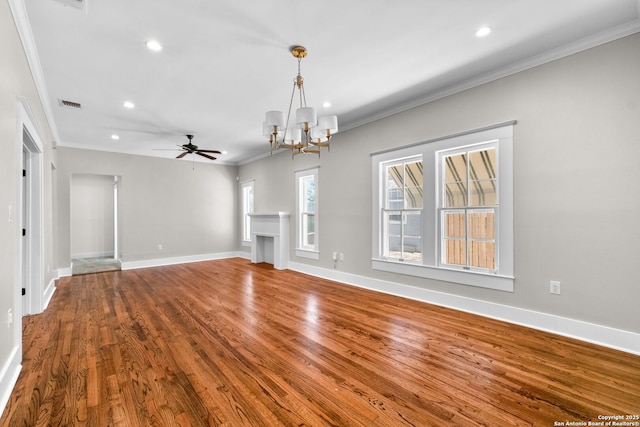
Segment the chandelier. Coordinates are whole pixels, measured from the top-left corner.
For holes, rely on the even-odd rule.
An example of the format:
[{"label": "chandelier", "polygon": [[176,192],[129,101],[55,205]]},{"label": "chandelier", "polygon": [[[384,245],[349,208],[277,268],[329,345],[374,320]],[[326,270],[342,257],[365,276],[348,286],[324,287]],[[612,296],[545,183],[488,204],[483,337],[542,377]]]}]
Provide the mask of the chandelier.
[{"label": "chandelier", "polygon": [[[266,112],[263,128],[263,135],[269,139],[272,153],[283,148],[290,149],[293,157],[298,154],[316,154],[320,157],[320,148],[325,147],[330,151],[330,139],[338,130],[337,115],[331,115],[317,117],[316,110],[312,107],[307,106],[302,76],[300,72],[301,60],[307,56],[307,49],[301,46],[295,46],[290,49],[291,54],[298,60],[298,73],[294,81],[288,111],[286,117],[282,111],[270,111]],[[297,89],[299,105],[295,112],[295,123],[290,123],[291,111]]]}]

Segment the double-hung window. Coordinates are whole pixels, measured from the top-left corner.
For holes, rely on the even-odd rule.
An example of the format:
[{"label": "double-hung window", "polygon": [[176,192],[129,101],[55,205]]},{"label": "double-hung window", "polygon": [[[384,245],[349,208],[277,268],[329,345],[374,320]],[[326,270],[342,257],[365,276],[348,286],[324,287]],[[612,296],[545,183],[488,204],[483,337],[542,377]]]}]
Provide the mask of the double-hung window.
[{"label": "double-hung window", "polygon": [[438,163],[440,178],[438,191],[440,228],[440,264],[448,267],[491,272],[497,271],[496,254],[497,232],[496,223],[499,214],[497,200],[497,141],[488,143],[438,152]]},{"label": "double-hung window", "polygon": [[421,155],[409,158],[391,161],[383,164],[384,196],[384,201],[381,214],[383,223],[382,254],[384,258],[413,262],[422,260],[422,239],[423,177],[423,164]]},{"label": "double-hung window", "polygon": [[514,279],[513,216],[513,122],[372,154],[373,188],[373,242],[372,265],[374,269],[462,284],[513,292]]},{"label": "double-hung window", "polygon": [[254,212],[254,181],[245,181],[240,184],[240,198],[241,204],[240,208],[241,214],[241,222],[242,244],[245,246],[249,245],[251,241],[251,218],[249,214]]},{"label": "double-hung window", "polygon": [[296,172],[296,202],[297,240],[296,255],[302,257],[319,259],[318,224],[318,168],[305,170]]}]

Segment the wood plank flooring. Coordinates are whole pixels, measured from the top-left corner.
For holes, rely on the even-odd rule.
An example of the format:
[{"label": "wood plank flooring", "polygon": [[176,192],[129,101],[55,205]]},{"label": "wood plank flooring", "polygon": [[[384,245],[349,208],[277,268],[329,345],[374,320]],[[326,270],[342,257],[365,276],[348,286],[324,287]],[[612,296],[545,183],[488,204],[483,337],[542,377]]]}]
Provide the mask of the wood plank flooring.
[{"label": "wood plank flooring", "polygon": [[597,416],[640,415],[640,357],[440,307],[347,286],[289,271],[277,271],[264,264],[254,265],[242,258],[154,268],[84,275],[62,279],[46,313],[24,318],[24,367],[0,422],[1,426],[435,426],[552,426],[556,423],[599,421]]}]

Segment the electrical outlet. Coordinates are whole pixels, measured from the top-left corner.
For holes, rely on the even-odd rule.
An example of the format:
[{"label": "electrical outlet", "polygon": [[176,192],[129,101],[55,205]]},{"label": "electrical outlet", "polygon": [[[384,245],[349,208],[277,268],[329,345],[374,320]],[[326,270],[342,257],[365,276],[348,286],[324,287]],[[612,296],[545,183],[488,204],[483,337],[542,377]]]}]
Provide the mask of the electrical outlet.
[{"label": "electrical outlet", "polygon": [[333,261],[337,261],[338,259],[338,254],[337,252],[333,252],[332,255],[332,259]]},{"label": "electrical outlet", "polygon": [[7,321],[7,327],[10,329],[13,323],[13,313],[11,307],[9,310],[8,308]]},{"label": "electrical outlet", "polygon": [[163,246],[162,244],[158,244],[157,246],[157,250],[159,251],[163,250]]},{"label": "electrical outlet", "polygon": [[344,254],[342,253],[339,254],[339,259],[340,261],[344,261]]},{"label": "electrical outlet", "polygon": [[561,289],[560,282],[558,281],[550,281],[550,293],[553,294],[560,295],[561,293]]}]

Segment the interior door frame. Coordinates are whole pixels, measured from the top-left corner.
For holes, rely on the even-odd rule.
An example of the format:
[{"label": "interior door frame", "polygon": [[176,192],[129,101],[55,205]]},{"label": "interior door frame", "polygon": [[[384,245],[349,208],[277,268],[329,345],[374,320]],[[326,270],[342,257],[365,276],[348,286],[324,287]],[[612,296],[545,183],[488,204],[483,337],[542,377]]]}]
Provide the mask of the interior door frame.
[{"label": "interior door frame", "polygon": [[[18,129],[19,135],[19,165],[28,171],[25,186],[20,179],[18,193],[20,198],[19,207],[20,228],[26,228],[26,236],[20,237],[19,260],[17,271],[16,307],[20,307],[23,315],[35,314],[40,313],[44,310],[43,253],[44,241],[43,226],[43,145],[27,99],[20,98],[18,103],[19,117]],[[26,294],[22,296],[23,286]]]},{"label": "interior door frame", "polygon": [[[107,174],[80,173],[76,174],[71,174],[70,185],[70,215],[71,219],[70,226],[70,258],[73,260],[78,254],[74,252],[74,235],[77,231],[74,228],[74,197],[76,197],[76,187],[74,186],[79,178],[77,177],[104,177],[112,180],[111,185],[113,209],[112,213],[113,217],[111,235],[113,239],[113,253],[111,254],[116,261],[120,261],[120,245],[119,222],[119,200],[120,176]],[[107,256],[107,253],[101,253],[100,256]]]}]

